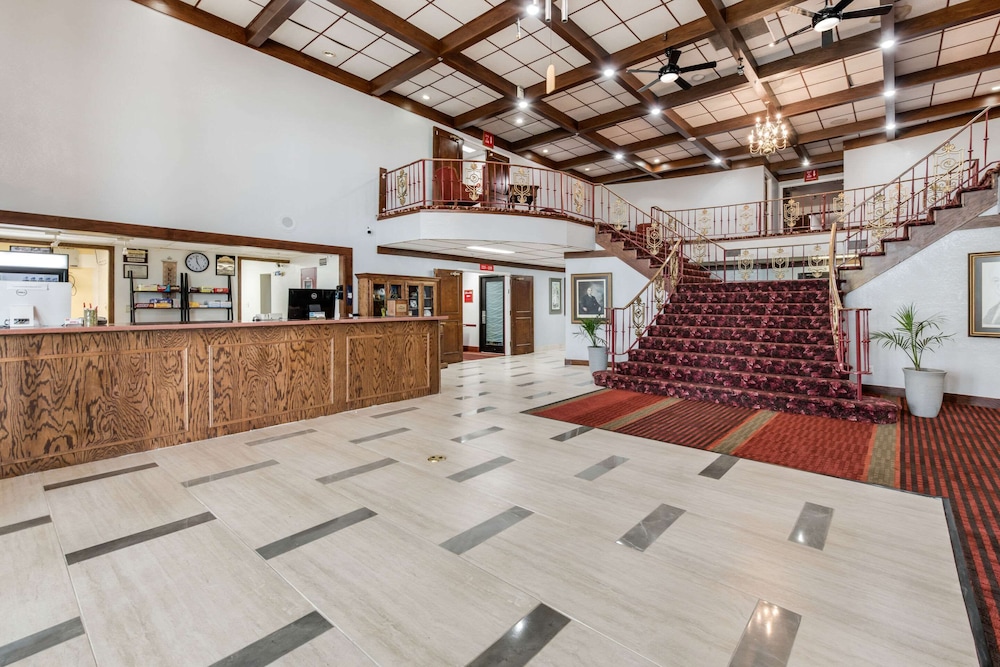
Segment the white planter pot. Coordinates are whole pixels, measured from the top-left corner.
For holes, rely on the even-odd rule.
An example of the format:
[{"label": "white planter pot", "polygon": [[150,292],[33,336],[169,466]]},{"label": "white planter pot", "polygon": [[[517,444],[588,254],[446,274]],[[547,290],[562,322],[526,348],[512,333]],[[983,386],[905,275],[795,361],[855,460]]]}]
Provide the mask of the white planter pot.
[{"label": "white planter pot", "polygon": [[946,371],[934,369],[925,369],[903,368],[905,392],[908,411],[916,417],[933,418],[937,416],[942,404]]},{"label": "white planter pot", "polygon": [[588,349],[589,369],[591,373],[607,370],[608,364],[608,352],[607,348],[602,346],[594,347],[590,346]]}]

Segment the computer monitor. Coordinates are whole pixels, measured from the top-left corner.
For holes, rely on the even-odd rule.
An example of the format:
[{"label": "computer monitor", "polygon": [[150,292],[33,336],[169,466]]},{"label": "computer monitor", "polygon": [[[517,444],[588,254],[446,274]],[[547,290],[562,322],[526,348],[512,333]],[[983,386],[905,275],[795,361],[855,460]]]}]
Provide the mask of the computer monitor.
[{"label": "computer monitor", "polygon": [[331,319],[335,319],[336,307],[336,290],[330,289],[308,289],[290,288],[288,299],[288,320]]},{"label": "computer monitor", "polygon": [[61,327],[71,315],[71,284],[64,282],[11,281],[0,281],[0,326],[15,328],[28,326],[41,327]]}]

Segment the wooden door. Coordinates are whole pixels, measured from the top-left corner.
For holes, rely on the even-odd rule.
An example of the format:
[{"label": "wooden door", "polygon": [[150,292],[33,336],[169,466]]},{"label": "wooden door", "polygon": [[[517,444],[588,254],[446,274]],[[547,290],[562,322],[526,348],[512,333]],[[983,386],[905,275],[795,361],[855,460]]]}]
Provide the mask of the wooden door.
[{"label": "wooden door", "polygon": [[463,331],[462,272],[448,269],[435,269],[434,276],[440,279],[437,303],[437,315],[449,318],[441,322],[441,361],[445,363],[455,363],[463,361]]},{"label": "wooden door", "polygon": [[534,349],[533,340],[533,278],[529,276],[516,276],[511,276],[511,312],[512,316],[511,339],[512,355],[532,353]]},{"label": "wooden door", "polygon": [[433,158],[438,159],[462,160],[463,156],[463,151],[464,139],[446,130],[435,127],[433,130]]},{"label": "wooden door", "polygon": [[509,159],[488,149],[485,156],[486,160],[486,172],[484,176],[484,186],[486,190],[484,200],[495,206],[502,206],[507,204],[509,188]]}]

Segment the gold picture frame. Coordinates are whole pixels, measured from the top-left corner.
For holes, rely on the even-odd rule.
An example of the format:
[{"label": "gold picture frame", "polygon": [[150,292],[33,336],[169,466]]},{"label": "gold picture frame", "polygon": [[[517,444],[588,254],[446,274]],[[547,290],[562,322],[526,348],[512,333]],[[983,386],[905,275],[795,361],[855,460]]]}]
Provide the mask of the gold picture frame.
[{"label": "gold picture frame", "polygon": [[980,253],[969,253],[968,258],[968,270],[969,290],[968,294],[969,312],[968,333],[970,337],[1000,337],[1000,251]]}]

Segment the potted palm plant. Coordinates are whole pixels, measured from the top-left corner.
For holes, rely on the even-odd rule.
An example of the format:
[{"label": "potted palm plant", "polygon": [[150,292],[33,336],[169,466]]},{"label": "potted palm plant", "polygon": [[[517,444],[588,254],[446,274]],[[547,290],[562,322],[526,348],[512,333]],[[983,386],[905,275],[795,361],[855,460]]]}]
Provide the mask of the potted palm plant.
[{"label": "potted palm plant", "polygon": [[583,318],[579,324],[579,330],[576,335],[583,338],[589,343],[588,352],[589,369],[592,373],[606,370],[608,365],[608,352],[605,339],[601,336],[607,321],[604,317]]},{"label": "potted palm plant", "polygon": [[903,368],[905,395],[908,409],[913,416],[932,418],[937,416],[943,400],[945,371],[921,367],[921,360],[924,352],[933,350],[943,345],[946,340],[953,337],[954,333],[944,334],[941,329],[944,319],[940,314],[922,320],[917,318],[915,307],[913,303],[901,307],[893,317],[898,326],[889,331],[876,331],[871,334],[871,338],[878,341],[884,348],[898,348],[903,350],[913,366]]}]

